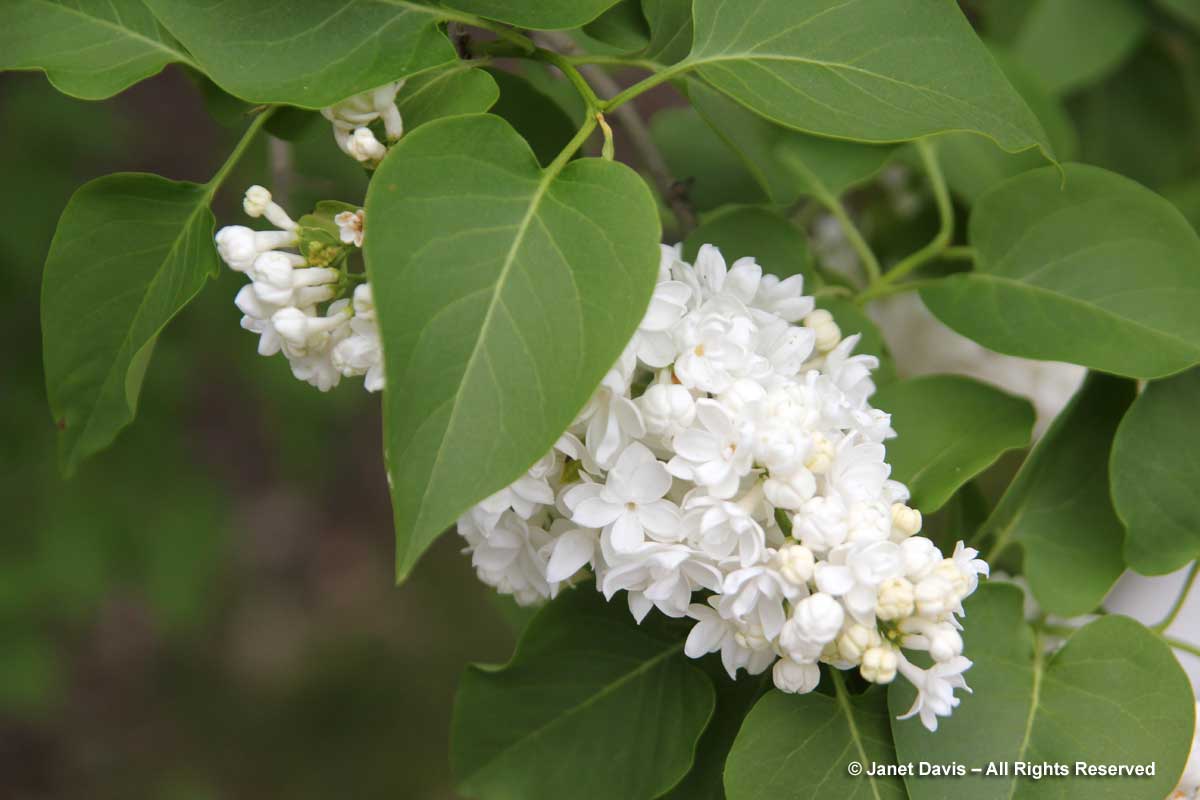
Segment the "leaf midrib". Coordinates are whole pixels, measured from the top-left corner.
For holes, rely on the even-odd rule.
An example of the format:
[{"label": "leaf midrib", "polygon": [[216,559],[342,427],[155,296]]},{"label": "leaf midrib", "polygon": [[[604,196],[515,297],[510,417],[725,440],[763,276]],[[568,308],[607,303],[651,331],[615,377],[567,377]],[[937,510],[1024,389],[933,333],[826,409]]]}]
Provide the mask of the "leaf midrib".
[{"label": "leaf midrib", "polygon": [[580,702],[547,720],[536,728],[510,743],[494,754],[486,761],[461,780],[464,785],[469,783],[475,777],[487,771],[491,766],[514,750],[539,737],[557,724],[581,712],[644,673],[649,671],[665,660],[683,651],[684,643],[679,641],[656,655],[639,663],[637,667],[621,675],[615,680],[603,686],[600,690],[589,695]]},{"label": "leaf midrib", "polygon": [[[541,177],[530,198],[528,209],[518,225],[511,245],[496,279],[488,306],[460,380],[451,399],[452,404],[450,414],[433,459],[421,497],[413,527],[419,530],[426,515],[427,503],[450,438],[450,434],[458,417],[468,376],[474,371],[478,359],[483,351],[483,344],[497,308],[501,305],[501,294],[514,265],[529,228],[549,187],[565,165],[565,159],[555,168],[554,163],[547,170],[540,170]],[[406,555],[416,541],[415,537],[409,539]]]},{"label": "leaf midrib", "polygon": [[[1040,700],[1041,687],[1045,668],[1041,634],[1035,630],[1033,640],[1032,686],[1030,708],[1027,716],[1024,734],[1013,762],[1023,761],[1032,737],[1033,728]],[[1013,800],[1017,790],[1018,781],[1013,776],[1008,800]]]},{"label": "leaf midrib", "polygon": [[[868,765],[869,761],[854,715],[854,711],[850,704],[843,681],[836,671],[832,671],[835,676],[835,689],[839,705],[847,720],[851,739],[859,753],[860,763]],[[867,781],[875,800],[882,800],[876,780],[873,776],[866,775]]]}]

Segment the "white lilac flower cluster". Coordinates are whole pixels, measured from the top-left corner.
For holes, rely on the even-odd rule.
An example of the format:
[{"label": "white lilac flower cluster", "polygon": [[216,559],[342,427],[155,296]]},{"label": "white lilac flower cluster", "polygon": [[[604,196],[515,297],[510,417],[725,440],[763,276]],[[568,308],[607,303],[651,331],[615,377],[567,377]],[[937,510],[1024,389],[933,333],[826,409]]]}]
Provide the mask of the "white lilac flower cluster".
[{"label": "white lilac flower cluster", "polygon": [[[310,265],[305,255],[291,251],[300,248],[303,231],[262,186],[252,186],[245,194],[243,208],[250,217],[264,217],[278,230],[258,231],[242,226],[226,226],[215,237],[219,255],[230,268],[244,274],[252,281],[239,291],[234,302],[243,314],[242,327],[259,335],[258,353],[268,356],[283,352],[295,376],[325,392],[337,385],[342,377],[363,376],[367,391],[379,391],[384,383],[379,335],[371,288],[364,276],[348,274],[341,266],[346,250],[362,245],[363,211],[343,211],[332,218],[340,236],[340,247],[314,246],[309,251],[322,253],[321,266]],[[349,294],[349,283],[362,279]]]},{"label": "white lilac flower cluster", "polygon": [[403,80],[384,85],[374,90],[356,95],[322,110],[322,115],[331,122],[336,143],[342,151],[361,163],[371,166],[377,165],[387,151],[386,146],[380,142],[369,126],[377,120],[382,121],[388,143],[396,142],[403,134],[403,121],[394,99],[404,84]]},{"label": "white lilac flower cluster", "polygon": [[[883,441],[894,434],[887,414],[869,406],[876,357],[852,354],[859,336],[843,337],[832,317],[804,295],[801,276],[780,280],[746,257],[728,267],[717,248],[705,245],[690,266],[675,248],[663,247],[658,281],[648,310],[634,337],[574,424],[523,477],[466,513],[457,523],[480,579],[524,604],[539,602],[591,571],[606,599],[625,589],[630,610],[639,623],[653,607],[671,617],[695,619],[685,650],[691,658],[718,651],[728,673],[760,673],[773,666],[774,685],[787,692],[809,692],[819,683],[819,663],[859,671],[867,681],[886,684],[902,673],[919,691],[912,710],[930,730],[959,703],[953,690],[967,687],[962,674],[968,667],[957,617],[988,565],[960,543],[949,559],[919,533],[922,515],[906,504],[908,489],[890,478]],[[902,650],[927,651],[933,666],[921,669]]]}]

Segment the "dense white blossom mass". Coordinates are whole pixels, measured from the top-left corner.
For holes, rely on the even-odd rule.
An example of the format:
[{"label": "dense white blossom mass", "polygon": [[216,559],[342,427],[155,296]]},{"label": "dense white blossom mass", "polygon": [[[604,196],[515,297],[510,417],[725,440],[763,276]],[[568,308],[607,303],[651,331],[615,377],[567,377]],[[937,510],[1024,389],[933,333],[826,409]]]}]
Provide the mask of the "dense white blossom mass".
[{"label": "dense white blossom mass", "polygon": [[[970,661],[964,655],[958,615],[988,566],[961,542],[948,559],[921,531],[921,513],[906,505],[908,489],[890,478],[883,441],[894,435],[888,414],[871,407],[873,356],[852,353],[859,336],[843,337],[830,313],[815,308],[798,275],[780,280],[746,257],[728,267],[719,250],[706,244],[689,265],[678,249],[664,246],[654,295],[640,328],[578,418],[550,451],[512,485],[473,507],[457,523],[480,579],[524,604],[538,603],[591,573],[606,599],[624,591],[630,611],[639,622],[651,611],[695,620],[684,649],[691,658],[718,651],[728,674],[772,672],[775,685],[786,692],[809,692],[819,683],[819,663],[858,671],[868,682],[889,683],[900,673],[919,690],[912,710],[931,731],[956,705]],[[933,665],[922,669],[904,651],[926,651]]]}]

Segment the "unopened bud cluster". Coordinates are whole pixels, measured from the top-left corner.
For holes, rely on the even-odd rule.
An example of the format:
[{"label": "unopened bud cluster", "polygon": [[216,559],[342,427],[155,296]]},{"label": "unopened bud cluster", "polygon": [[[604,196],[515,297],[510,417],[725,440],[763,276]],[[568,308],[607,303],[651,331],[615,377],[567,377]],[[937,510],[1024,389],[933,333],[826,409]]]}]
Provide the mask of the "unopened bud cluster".
[{"label": "unopened bud cluster", "polygon": [[[948,559],[921,531],[921,515],[906,504],[908,489],[890,478],[883,442],[894,434],[887,414],[871,407],[873,356],[852,354],[859,336],[844,337],[832,316],[803,294],[802,277],[776,278],[745,257],[728,266],[716,247],[703,246],[692,266],[677,249],[663,246],[657,286],[641,326],[574,424],[523,477],[463,515],[458,524],[481,580],[527,604],[549,598],[590,570],[607,599],[624,590],[632,615],[640,622],[651,609],[696,620],[684,649],[691,658],[718,651],[728,673],[773,671],[775,686],[787,692],[809,692],[819,683],[819,664],[858,671],[868,682],[889,683],[900,673],[919,689],[912,710],[930,730],[959,703],[953,690],[967,687],[961,674],[968,668],[957,618],[987,565],[961,543]],[[933,666],[919,669],[903,651],[927,651]]]},{"label": "unopened bud cluster", "polygon": [[262,186],[252,186],[245,194],[243,208],[250,218],[264,218],[277,229],[261,231],[242,226],[226,226],[214,237],[220,257],[231,269],[244,274],[252,281],[239,291],[234,302],[243,314],[242,327],[259,335],[258,353],[268,356],[283,352],[297,378],[325,391],[335,387],[342,377],[363,376],[368,391],[378,391],[384,384],[379,335],[371,289],[361,274],[350,274],[343,266],[350,249],[362,245],[363,210],[339,212],[333,221],[339,236],[318,230],[312,235],[288,215]]}]

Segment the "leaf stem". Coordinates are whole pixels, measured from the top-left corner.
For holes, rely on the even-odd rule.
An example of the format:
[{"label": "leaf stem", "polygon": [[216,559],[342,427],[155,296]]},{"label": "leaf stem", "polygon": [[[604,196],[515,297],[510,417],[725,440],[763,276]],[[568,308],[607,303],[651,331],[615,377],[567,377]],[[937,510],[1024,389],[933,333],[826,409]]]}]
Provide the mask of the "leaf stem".
[{"label": "leaf stem", "polygon": [[933,145],[926,139],[918,139],[915,143],[933,190],[939,218],[939,229],[933,240],[923,247],[900,261],[880,279],[883,284],[893,283],[904,277],[920,266],[942,254],[949,246],[954,234],[954,215],[952,201]]},{"label": "leaf stem", "polygon": [[598,124],[597,115],[588,115],[575,135],[549,165],[545,168],[545,172],[552,176],[557,175],[575,153],[587,139]]},{"label": "leaf stem", "polygon": [[915,291],[939,284],[942,278],[930,278],[908,281],[897,284],[878,282],[861,293],[855,298],[855,302],[860,305],[870,301],[893,295],[910,291]]},{"label": "leaf stem", "polygon": [[603,103],[601,111],[612,111],[647,91],[691,69],[692,65],[685,61],[665,68],[628,87]]},{"label": "leaf stem", "polygon": [[[695,227],[697,221],[694,211],[684,195],[679,191],[679,185],[656,144],[646,124],[634,105],[625,105],[613,111],[613,115],[623,128],[660,195],[671,209],[683,235]],[[600,94],[610,97],[620,94],[620,85],[601,68],[593,65],[584,65],[578,69]],[[566,35],[558,33],[545,33],[538,38],[565,54],[557,57],[570,61],[570,53],[576,49],[575,43]]]},{"label": "leaf stem", "polygon": [[533,58],[549,63],[558,68],[571,83],[584,100],[588,109],[588,115],[592,116],[604,110],[603,103],[577,67],[568,59],[558,53],[548,49],[537,47],[532,54]]},{"label": "leaf stem", "polygon": [[222,165],[209,181],[205,184],[207,197],[210,201],[232,170],[237,164],[264,125],[277,110],[279,106],[269,106],[258,114],[244,133],[233,150]]},{"label": "leaf stem", "polygon": [[799,173],[809,186],[814,199],[830,213],[837,220],[849,242],[856,252],[866,271],[869,285],[874,285],[880,281],[882,271],[877,257],[851,218],[840,198],[832,193],[801,159],[795,157],[785,150],[779,154],[785,165]]},{"label": "leaf stem", "polygon": [[1200,657],[1200,646],[1194,645],[1184,641],[1160,634],[1161,638],[1171,647],[1188,653],[1196,657]]},{"label": "leaf stem", "polygon": [[1162,621],[1151,627],[1154,631],[1161,633],[1165,632],[1175,620],[1180,612],[1193,586],[1200,567],[1200,558],[1192,563],[1191,567],[1185,578],[1175,602]]},{"label": "leaf stem", "polygon": [[942,259],[951,260],[955,260],[974,261],[977,256],[975,249],[969,246],[948,246],[943,249],[939,255]]}]

